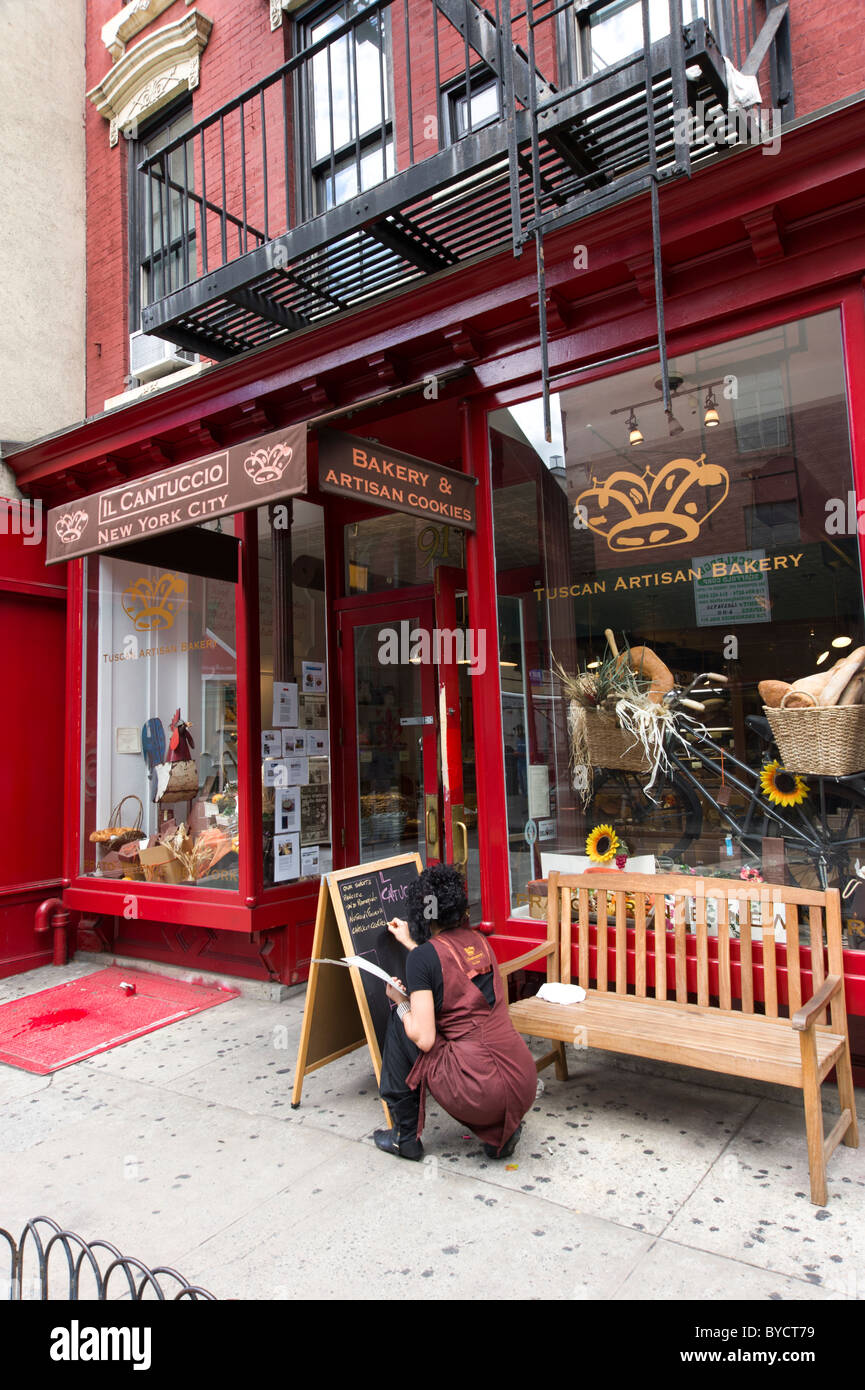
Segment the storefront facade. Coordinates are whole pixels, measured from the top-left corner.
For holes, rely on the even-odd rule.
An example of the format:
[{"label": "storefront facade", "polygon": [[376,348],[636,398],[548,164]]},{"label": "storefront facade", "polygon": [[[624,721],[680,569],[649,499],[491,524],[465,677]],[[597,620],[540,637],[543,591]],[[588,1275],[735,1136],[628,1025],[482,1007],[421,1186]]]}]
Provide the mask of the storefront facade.
[{"label": "storefront facade", "polygon": [[[756,833],[745,850],[719,812],[716,774],[694,764],[653,804],[638,779],[597,773],[588,799],[574,785],[567,700],[555,675],[603,660],[606,632],[656,651],[685,686],[702,671],[726,674],[730,697],[713,707],[710,731],[720,751],[759,772],[767,747],[748,717],[763,714],[757,683],[801,677],[865,642],[859,500],[865,501],[865,261],[861,233],[863,102],[854,100],[817,120],[790,125],[771,159],[760,146],[738,150],[663,189],[661,245],[672,411],[663,402],[648,199],[638,196],[545,236],[552,439],[544,440],[535,267],[503,250],[438,273],[343,316],[286,335],[11,456],[20,487],[69,533],[91,512],[105,523],[95,545],[66,564],[68,593],[63,900],[78,916],[78,947],[287,984],[305,981],[321,873],[408,850],[465,867],[473,915],[510,959],[540,934],[529,913],[529,884],[543,876],[542,854],[582,854],[589,829],[614,823],[632,855],[654,855],[696,873],[752,868],[814,880],[815,859]],[[192,472],[203,474],[202,494],[230,501],[178,520],[157,509],[156,483]],[[208,490],[207,468],[234,454],[269,477],[266,500]],[[854,1053],[865,1056],[865,955],[849,916],[846,958]],[[865,835],[865,796],[853,785],[827,808],[838,839]],[[105,519],[154,516],[144,550]],[[271,452],[291,433],[296,473],[284,488]]]}]

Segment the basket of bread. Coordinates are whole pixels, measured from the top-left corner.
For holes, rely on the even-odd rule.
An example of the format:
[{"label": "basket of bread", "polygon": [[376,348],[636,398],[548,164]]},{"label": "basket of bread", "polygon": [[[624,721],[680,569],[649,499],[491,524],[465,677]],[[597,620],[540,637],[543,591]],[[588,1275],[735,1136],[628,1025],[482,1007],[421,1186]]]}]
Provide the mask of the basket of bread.
[{"label": "basket of bread", "polygon": [[864,645],[840,659],[828,670],[803,677],[790,683],[774,680],[760,682],[758,689],[785,768],[804,776],[845,776],[865,770],[865,649]]},{"label": "basket of bread", "polygon": [[[89,837],[90,842],[102,846],[106,852],[117,851],[124,845],[142,839],[144,832],[142,831],[143,805],[141,800],[138,796],[130,794],[123,798],[117,806],[110,812],[109,819],[110,823],[108,827],[93,831]],[[134,820],[130,817],[131,823],[124,824],[124,816],[123,807],[129,801],[138,805]]]}]

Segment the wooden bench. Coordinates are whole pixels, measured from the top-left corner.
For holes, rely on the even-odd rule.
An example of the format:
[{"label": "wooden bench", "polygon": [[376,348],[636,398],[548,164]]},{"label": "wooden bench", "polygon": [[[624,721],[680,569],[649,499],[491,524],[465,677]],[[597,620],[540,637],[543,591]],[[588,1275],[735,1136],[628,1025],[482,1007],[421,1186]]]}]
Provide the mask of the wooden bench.
[{"label": "wooden bench", "polygon": [[[844,992],[839,891],[822,892],[757,883],[676,875],[640,875],[617,871],[577,875],[549,874],[547,936],[543,943],[501,966],[504,976],[546,957],[548,980],[572,983],[572,938],[576,936],[579,984],[588,992],[584,1002],[564,1006],[529,997],[509,1006],[518,1032],[554,1042],[554,1048],[537,1062],[538,1071],[554,1062],[559,1079],[568,1078],[564,1044],[601,1049],[796,1087],[803,1091],[812,1203],[827,1203],[826,1162],[838,1143],[859,1147]],[[820,1085],[834,1066],[842,1115],[825,1137]],[[709,932],[707,903],[714,901],[718,935]],[[787,943],[776,942],[773,922],[783,917]],[[732,903],[738,903],[738,941],[731,929]],[[802,1003],[803,976],[810,974],[811,997]],[[761,903],[761,924],[754,923],[754,903]],[[597,893],[597,912],[590,913],[590,892]],[[811,946],[799,943],[806,930]],[[628,958],[634,959],[628,986]]]}]

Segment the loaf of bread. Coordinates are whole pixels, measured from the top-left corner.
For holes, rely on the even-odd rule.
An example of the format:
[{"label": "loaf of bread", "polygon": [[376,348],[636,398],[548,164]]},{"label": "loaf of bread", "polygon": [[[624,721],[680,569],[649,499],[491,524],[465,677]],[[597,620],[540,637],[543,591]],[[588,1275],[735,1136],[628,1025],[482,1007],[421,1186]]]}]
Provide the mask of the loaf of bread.
[{"label": "loaf of bread", "polygon": [[785,694],[792,689],[791,685],[787,682],[776,680],[764,680],[759,683],[758,691],[764,705],[770,708],[778,708]]}]

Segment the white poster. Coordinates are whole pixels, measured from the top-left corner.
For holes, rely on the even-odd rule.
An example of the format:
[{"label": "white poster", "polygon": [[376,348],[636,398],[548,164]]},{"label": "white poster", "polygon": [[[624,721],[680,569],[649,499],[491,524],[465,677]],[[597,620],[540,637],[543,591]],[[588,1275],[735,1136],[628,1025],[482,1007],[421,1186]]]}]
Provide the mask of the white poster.
[{"label": "white poster", "polygon": [[300,787],[276,787],[275,792],[275,834],[278,835],[301,830]]},{"label": "white poster", "polygon": [[290,785],[290,780],[285,762],[281,759],[270,758],[263,761],[263,786],[268,787],[286,787]]},{"label": "white poster", "polygon": [[287,782],[283,785],[302,786],[309,784],[309,771],[308,760],[306,756],[287,757],[282,760],[287,772]]},{"label": "white poster", "polygon": [[695,620],[698,627],[767,622],[771,621],[771,606],[769,594],[768,569],[771,564],[764,549],[757,549],[695,558],[690,562],[694,573]]},{"label": "white poster", "polygon": [[282,745],[280,752],[282,756],[287,757],[296,754],[305,754],[306,750],[306,733],[296,728],[287,728],[282,730]]},{"label": "white poster", "polygon": [[544,764],[529,765],[528,772],[528,810],[529,818],[533,819],[548,818],[550,814],[549,768]]},{"label": "white poster", "polygon": [[300,875],[299,837],[297,833],[274,836],[274,881],[283,881],[295,879]]},{"label": "white poster", "polygon": [[278,757],[282,756],[283,746],[282,732],[278,729],[272,729],[270,730],[262,730],[262,758],[269,758]]},{"label": "white poster", "polygon": [[273,716],[272,723],[276,726],[281,727],[296,728],[298,724],[298,686],[296,682],[275,682],[273,686]]},{"label": "white poster", "polygon": [[306,750],[307,756],[328,756],[328,731],[320,729],[306,730]]},{"label": "white poster", "polygon": [[305,694],[324,695],[327,689],[326,678],[326,667],[324,662],[306,662],[302,662],[302,689]]},{"label": "white poster", "polygon": [[301,876],[319,875],[320,871],[319,845],[301,848]]}]

